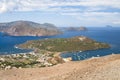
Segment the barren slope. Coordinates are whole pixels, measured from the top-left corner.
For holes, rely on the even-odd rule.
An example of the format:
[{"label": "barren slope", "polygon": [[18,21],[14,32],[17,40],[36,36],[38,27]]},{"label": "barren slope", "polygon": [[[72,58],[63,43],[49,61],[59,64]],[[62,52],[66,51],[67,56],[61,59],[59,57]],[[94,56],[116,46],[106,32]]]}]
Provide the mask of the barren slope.
[{"label": "barren slope", "polygon": [[57,65],[52,67],[42,68],[34,68],[18,69],[13,69],[4,71],[0,71],[0,80],[119,80],[120,78],[120,55],[112,55],[108,56],[99,58],[90,59],[82,61],[72,62],[70,62],[62,64]]}]

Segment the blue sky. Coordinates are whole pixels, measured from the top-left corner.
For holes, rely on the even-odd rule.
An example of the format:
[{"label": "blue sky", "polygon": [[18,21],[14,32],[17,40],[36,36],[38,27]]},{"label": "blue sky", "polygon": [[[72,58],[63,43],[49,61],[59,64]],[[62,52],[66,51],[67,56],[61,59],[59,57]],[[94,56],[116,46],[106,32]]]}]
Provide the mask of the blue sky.
[{"label": "blue sky", "polygon": [[89,27],[90,26],[92,27],[97,26],[95,27],[99,26],[103,27],[107,25],[111,25],[116,27],[120,27],[120,0],[0,0],[0,22],[9,22],[19,20],[25,20],[32,21],[40,23],[52,23],[59,27],[64,26],[85,26]]}]

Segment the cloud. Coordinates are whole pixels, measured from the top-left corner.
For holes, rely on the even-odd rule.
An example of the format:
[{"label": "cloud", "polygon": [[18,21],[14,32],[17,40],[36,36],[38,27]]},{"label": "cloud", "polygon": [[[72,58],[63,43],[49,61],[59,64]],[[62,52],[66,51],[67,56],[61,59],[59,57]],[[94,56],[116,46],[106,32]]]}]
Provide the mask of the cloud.
[{"label": "cloud", "polygon": [[100,25],[104,24],[105,25],[109,25],[107,24],[112,25],[114,25],[119,24],[120,26],[119,22],[120,24],[120,19],[119,15],[120,17],[120,12],[80,12],[82,13],[78,12],[75,12],[71,13],[60,13],[63,15],[67,15],[71,16],[75,18],[79,21],[81,25],[87,25],[85,24],[90,25],[94,25],[92,24],[96,25],[95,24],[100,26]]},{"label": "cloud", "polygon": [[[118,0],[0,0],[0,13],[11,12],[19,12],[36,11],[47,12],[47,13],[51,12],[60,14],[65,16],[68,15],[66,16],[71,16],[77,19],[78,20],[88,23],[92,24],[92,20],[93,22],[106,23],[111,22],[113,24],[119,24],[120,19],[119,15],[120,17],[120,1]],[[112,12],[114,11],[111,9],[116,9],[116,11]]]},{"label": "cloud", "polygon": [[120,25],[120,21],[114,21],[113,24],[118,25]]},{"label": "cloud", "polygon": [[1,2],[0,0],[0,13],[3,13],[9,11],[14,11],[17,6],[16,5],[17,3],[15,1],[11,0],[7,2],[6,0],[2,0]]},{"label": "cloud", "polygon": [[[102,0],[104,1],[98,0],[1,0],[0,3],[0,12],[3,13],[1,12],[12,11],[36,11],[34,10],[43,11],[49,11],[54,9],[50,7],[59,7],[53,10],[60,10],[59,6],[60,7],[62,7],[67,6],[69,9],[69,6],[78,6],[78,7],[80,6],[85,7],[90,11],[94,10],[94,11],[96,10],[103,9],[103,7],[104,5],[104,8],[107,7],[117,8],[120,9],[120,4],[119,0]],[[63,7],[61,10],[64,9]],[[72,8],[75,9],[77,8]],[[81,9],[80,7],[79,9]]]}]

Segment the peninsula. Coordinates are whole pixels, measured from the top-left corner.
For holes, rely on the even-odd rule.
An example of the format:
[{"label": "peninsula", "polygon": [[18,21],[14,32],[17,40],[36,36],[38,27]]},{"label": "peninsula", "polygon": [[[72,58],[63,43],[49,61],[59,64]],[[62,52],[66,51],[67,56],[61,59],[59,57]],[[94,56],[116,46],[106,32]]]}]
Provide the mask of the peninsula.
[{"label": "peninsula", "polygon": [[0,56],[0,69],[4,69],[7,70],[5,69],[20,68],[31,68],[46,67],[55,65],[60,63],[64,63],[65,62],[64,59],[62,59],[59,55],[60,53],[65,52],[74,52],[79,51],[94,50],[104,48],[109,48],[110,46],[108,44],[99,42],[96,41],[91,39],[84,36],[76,36],[78,37],[67,38],[63,38],[49,39],[37,40],[29,41],[23,44],[18,45],[18,47],[26,49],[34,49],[34,51],[27,54],[18,54],[6,55]]},{"label": "peninsula", "polygon": [[77,37],[67,38],[63,38],[49,39],[37,40],[29,41],[23,44],[19,45],[20,48],[24,48],[38,50],[44,50],[54,52],[72,52],[79,51],[94,50],[104,48],[109,48],[110,46],[108,44],[95,41],[95,40],[88,38],[84,36],[75,36]]}]

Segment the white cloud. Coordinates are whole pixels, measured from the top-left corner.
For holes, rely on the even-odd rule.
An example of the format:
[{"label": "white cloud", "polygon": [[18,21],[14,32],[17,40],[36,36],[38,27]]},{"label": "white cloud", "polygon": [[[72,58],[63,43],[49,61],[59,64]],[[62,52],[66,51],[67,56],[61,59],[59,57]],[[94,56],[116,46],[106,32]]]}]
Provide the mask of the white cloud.
[{"label": "white cloud", "polygon": [[114,24],[119,24],[120,18],[119,19],[120,13],[120,11],[112,12],[104,12],[104,11],[109,9],[110,8],[120,9],[120,1],[118,0],[0,0],[0,13],[8,12],[11,11],[11,12],[18,11],[41,11],[50,12],[48,11],[54,12],[61,13],[59,14],[65,15],[72,16],[78,19],[79,20],[86,22],[87,22],[87,21],[91,23],[91,21],[97,21],[95,22],[105,23],[110,22]]},{"label": "white cloud", "polygon": [[[51,7],[55,7],[70,6],[81,6],[86,7],[91,10],[95,10],[93,11],[97,10],[102,9],[104,5],[104,7],[109,7],[116,8],[120,9],[120,1],[118,0],[101,0],[103,1],[99,0],[1,0],[0,3],[0,12],[13,11],[30,11],[39,10],[46,11],[52,9]],[[91,9],[89,8],[90,6],[91,8]],[[102,8],[101,7],[102,5]],[[95,8],[96,7],[98,8]],[[57,8],[56,9],[57,11]]]},{"label": "white cloud", "polygon": [[16,5],[17,3],[16,2],[11,0],[8,2],[5,0],[4,0],[0,2],[0,13],[1,13],[9,11],[14,11],[14,10],[17,6]]},{"label": "white cloud", "polygon": [[8,11],[7,10],[7,6],[5,4],[1,4],[3,5],[0,7],[0,13]]},{"label": "white cloud", "polygon": [[120,25],[120,21],[114,21],[113,24]]},{"label": "white cloud", "polygon": [[82,25],[87,25],[85,24],[90,25],[97,24],[98,25],[102,25],[102,24],[106,25],[111,24],[109,25],[119,24],[120,26],[119,22],[120,24],[120,17],[119,19],[120,13],[118,12],[84,12],[80,13],[78,12],[74,12],[72,13],[62,13],[62,15],[68,15],[73,17],[77,19],[81,24]]}]

